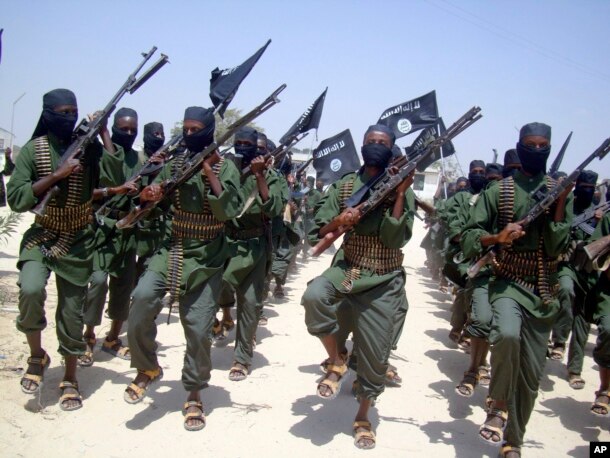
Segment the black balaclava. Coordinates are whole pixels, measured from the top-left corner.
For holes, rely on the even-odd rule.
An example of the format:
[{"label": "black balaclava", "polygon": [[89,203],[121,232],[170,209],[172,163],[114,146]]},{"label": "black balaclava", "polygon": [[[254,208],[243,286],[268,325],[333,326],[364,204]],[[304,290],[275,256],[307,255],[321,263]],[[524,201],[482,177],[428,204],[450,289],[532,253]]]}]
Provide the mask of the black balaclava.
[{"label": "black balaclava", "polygon": [[[235,133],[234,140],[234,147],[236,155],[241,158],[241,166],[244,167],[248,166],[255,157],[259,155],[259,152],[257,144],[258,136],[258,132],[251,127],[245,126]],[[252,143],[248,145],[237,145],[237,141],[248,141]]]},{"label": "black balaclava", "polygon": [[272,140],[268,139],[267,140],[267,149],[269,153],[273,152],[277,147],[275,143]]},{"label": "black balaclava", "polygon": [[[583,170],[579,175],[574,190],[574,194],[575,198],[574,203],[574,207],[577,213],[580,213],[589,207],[592,203],[595,190],[595,186],[599,175],[595,172],[590,170]],[[594,186],[581,186],[584,184],[592,185]]]},{"label": "black balaclava", "polygon": [[546,163],[550,153],[550,145],[543,148],[534,148],[526,146],[522,142],[523,138],[529,136],[540,136],[546,138],[550,143],[551,137],[551,127],[545,124],[535,122],[524,125],[520,130],[519,141],[516,148],[523,170],[531,175],[535,175],[546,172]]},{"label": "black balaclava", "polygon": [[485,170],[486,177],[488,181],[495,181],[500,180],[503,176],[503,166],[498,163],[487,163]]},{"label": "black balaclava", "polygon": [[[135,110],[128,108],[121,108],[115,113],[113,126],[112,127],[112,141],[122,147],[127,151],[131,150],[137,136],[137,122],[138,116]],[[116,125],[118,120],[127,117],[134,118],[136,121],[136,130],[132,135],[119,129]]]},{"label": "black balaclava", "polygon": [[184,134],[184,142],[188,150],[195,153],[201,152],[206,147],[212,143],[214,139],[215,122],[214,113],[212,108],[206,108],[195,106],[186,108],[183,121],[192,120],[200,122],[204,125],[204,128],[190,135]]},{"label": "black balaclava", "polygon": [[[504,165],[503,169],[502,174],[504,178],[511,176],[515,176],[514,175],[521,167],[521,163],[516,149],[510,149],[505,152],[504,161]],[[520,167],[516,167],[517,164]]]},{"label": "black balaclava", "polygon": [[[392,149],[382,144],[374,143],[363,145],[361,149],[362,156],[365,166],[370,166],[385,169],[393,155]],[[377,124],[369,127],[364,136],[365,141],[367,136],[370,132],[381,132],[388,135],[390,139],[393,147],[395,140],[395,136],[392,130],[383,125]]]},{"label": "black balaclava", "polygon": [[[145,153],[149,156],[151,155],[162,147],[165,141],[164,128],[162,124],[158,122],[151,122],[144,125],[143,133],[144,149]],[[162,135],[159,137],[155,136],[155,133],[159,133]]]},{"label": "black balaclava", "polygon": [[33,134],[32,139],[45,135],[49,132],[58,138],[63,142],[67,142],[71,140],[74,128],[78,119],[78,114],[64,114],[53,111],[56,107],[64,105],[70,105],[77,106],[76,97],[72,91],[65,89],[56,89],[46,93],[43,97],[43,109],[37,125]]},{"label": "black balaclava", "polygon": [[[459,192],[466,191],[468,188],[468,179],[465,177],[459,177],[456,181],[456,193]],[[459,187],[460,183],[466,183],[466,186],[460,189]]]},{"label": "black balaclava", "polygon": [[481,160],[473,160],[470,164],[468,179],[471,189],[477,194],[487,185],[487,181],[486,177],[485,172],[478,172],[476,173],[472,171],[475,168],[481,168],[485,169],[485,162]]}]

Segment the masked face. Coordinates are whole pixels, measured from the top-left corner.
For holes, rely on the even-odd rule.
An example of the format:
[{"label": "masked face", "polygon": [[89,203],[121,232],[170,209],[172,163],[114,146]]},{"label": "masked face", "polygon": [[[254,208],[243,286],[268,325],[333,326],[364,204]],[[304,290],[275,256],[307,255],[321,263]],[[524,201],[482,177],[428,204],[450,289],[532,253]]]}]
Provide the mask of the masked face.
[{"label": "masked face", "polygon": [[78,112],[76,106],[69,106],[59,106],[52,109],[45,108],[42,113],[42,118],[48,130],[62,141],[68,141],[71,139],[78,117]]},{"label": "masked face", "polygon": [[155,152],[160,149],[164,145],[165,139],[162,133],[154,132],[148,132],[144,134],[144,147],[145,151],[151,154]]},{"label": "masked face", "polygon": [[247,166],[255,157],[259,155],[259,150],[256,144],[252,144],[251,142],[243,142],[239,141],[234,145],[235,153],[241,157],[241,162],[243,167]]},{"label": "masked face", "polygon": [[477,194],[486,186],[488,182],[486,177],[484,173],[476,172],[470,172],[468,177],[470,185],[475,194]]},{"label": "masked face", "polygon": [[590,185],[576,184],[574,191],[575,200],[574,205],[579,209],[583,210],[587,208],[591,205],[595,191],[595,187]]},{"label": "masked face", "polygon": [[522,168],[525,172],[531,175],[535,175],[546,172],[546,163],[550,153],[550,144],[547,138],[539,136],[526,136],[518,142],[516,147]]},{"label": "masked face", "polygon": [[199,121],[193,120],[185,120],[183,126],[184,142],[189,151],[197,153],[203,151],[203,149],[213,142],[214,130],[214,126],[204,126],[204,124]]},{"label": "masked face", "polygon": [[392,150],[386,146],[382,144],[378,143],[371,143],[362,146],[361,150],[362,156],[365,166],[370,166],[385,169],[387,166],[392,156]]}]

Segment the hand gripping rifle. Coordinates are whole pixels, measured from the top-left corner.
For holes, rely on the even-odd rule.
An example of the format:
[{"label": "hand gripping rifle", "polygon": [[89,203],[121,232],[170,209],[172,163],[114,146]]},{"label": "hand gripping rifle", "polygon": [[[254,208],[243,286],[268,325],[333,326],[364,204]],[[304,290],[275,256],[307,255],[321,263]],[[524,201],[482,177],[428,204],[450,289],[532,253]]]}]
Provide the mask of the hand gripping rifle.
[{"label": "hand gripping rifle", "polygon": [[608,202],[601,203],[584,211],[584,212],[575,217],[572,221],[571,228],[579,228],[589,235],[592,235],[595,229],[596,228],[592,226],[587,222],[594,218],[596,213],[600,211],[602,215],[606,213],[610,208],[610,201],[606,201]]},{"label": "hand gripping rifle", "polygon": [[[286,85],[284,83],[277,89],[259,105],[229,126],[226,131],[217,141],[213,142],[202,151],[193,155],[174,175],[160,183],[163,191],[163,197],[169,195],[176,189],[196,174],[201,172],[203,162],[223,144],[231,138],[237,130],[251,122],[274,105],[281,101],[276,97],[285,89]],[[136,206],[127,216],[117,222],[116,227],[120,229],[133,227],[136,223],[148,214],[157,204],[157,202],[147,201]]]},{"label": "hand gripping rifle", "polygon": [[[293,136],[289,137],[284,143],[280,143],[273,151],[269,152],[264,155],[265,162],[273,157],[274,161],[281,157],[288,152],[288,151],[305,137],[309,134],[306,132]],[[242,182],[246,178],[252,173],[249,165],[241,170],[242,176]]]},{"label": "hand gripping rifle", "polygon": [[[586,166],[596,158],[602,159],[610,150],[610,138],[608,138],[568,176],[547,193],[545,197],[533,207],[528,212],[525,217],[516,223],[525,228],[545,212],[558,198],[561,193],[575,182],[582,171]],[[468,276],[473,279],[482,268],[493,260],[502,246],[490,246],[479,260],[471,265],[468,270]]]},{"label": "hand gripping rifle", "polygon": [[[370,190],[369,197],[352,209],[358,211],[361,219],[383,202],[396,189],[399,184],[416,170],[418,163],[426,159],[441,147],[482,117],[480,113],[480,108],[475,106],[468,111],[442,134],[416,152],[416,156],[409,162],[406,156],[400,156],[391,166],[392,170],[398,168],[397,172],[391,176],[387,169],[376,179]],[[312,249],[312,255],[317,256],[327,249],[335,240],[350,229],[352,225],[343,225],[337,217],[320,229],[320,233],[323,237]]]},{"label": "hand gripping rifle", "polygon": [[[101,127],[106,124],[109,117],[115,109],[121,98],[128,92],[132,94],[140,87],[162,67],[169,62],[167,56],[162,54],[158,61],[144,73],[141,77],[137,78],[137,74],[151,57],[158,48],[154,47],[147,53],[143,53],[144,60],[139,64],[134,72],[130,74],[119,90],[101,112],[98,113],[94,119],[89,122],[83,119],[79,124],[75,131],[76,138],[67,149],[61,158],[58,164],[58,168],[71,159],[77,159],[81,157],[88,145],[92,143],[98,134]],[[49,189],[40,197],[39,202],[31,211],[40,216],[44,216],[46,212],[46,208],[51,198],[55,197],[59,191],[59,187],[56,184]]]},{"label": "hand gripping rifle", "polygon": [[[166,163],[170,162],[175,157],[173,154],[180,146],[183,138],[183,134],[178,134],[173,137],[165,144],[152,154],[144,163],[141,168],[132,175],[125,183],[137,183],[145,176],[156,176]],[[120,195],[119,199],[109,198],[95,213],[96,219],[99,225],[104,225],[104,216],[114,208],[120,208],[124,203],[126,198],[131,197],[127,195]],[[106,210],[109,205],[113,205],[110,210]]]}]

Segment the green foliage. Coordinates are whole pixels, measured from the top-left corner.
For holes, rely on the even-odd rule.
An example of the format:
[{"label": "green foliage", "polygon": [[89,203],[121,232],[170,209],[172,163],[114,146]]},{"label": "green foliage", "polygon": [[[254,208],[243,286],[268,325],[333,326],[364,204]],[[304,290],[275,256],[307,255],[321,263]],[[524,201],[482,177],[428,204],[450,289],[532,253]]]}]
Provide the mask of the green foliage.
[{"label": "green foliage", "polygon": [[5,216],[0,215],[0,243],[6,244],[9,239],[11,234],[15,233],[20,222],[22,218],[22,214],[13,212],[10,212]]},{"label": "green foliage", "polygon": [[[231,108],[226,110],[224,117],[222,120],[218,114],[215,118],[216,123],[215,134],[216,139],[225,134],[229,126],[239,119],[242,115],[242,110],[234,108]],[[174,126],[171,130],[171,135],[173,136],[182,132],[183,121],[179,121],[175,122]],[[247,125],[264,134],[264,129],[254,123],[250,123]]]}]

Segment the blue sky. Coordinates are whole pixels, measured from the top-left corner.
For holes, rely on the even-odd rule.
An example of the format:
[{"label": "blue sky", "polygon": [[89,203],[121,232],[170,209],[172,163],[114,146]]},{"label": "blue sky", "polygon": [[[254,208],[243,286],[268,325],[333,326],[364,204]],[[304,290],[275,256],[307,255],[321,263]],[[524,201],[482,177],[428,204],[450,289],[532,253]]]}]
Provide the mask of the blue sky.
[{"label": "blue sky", "polygon": [[[553,127],[552,158],[570,131],[575,131],[562,168],[569,172],[610,134],[610,40],[607,35],[610,2],[602,0],[477,1],[473,0],[349,1],[130,1],[81,2],[56,0],[52,2],[32,1],[4,1],[0,28],[4,28],[0,83],[0,127],[9,130],[13,103],[23,92],[27,93],[15,106],[15,143],[22,144],[30,137],[40,113],[43,93],[57,87],[71,88],[77,95],[81,116],[104,106],[140,60],[140,53],[156,45],[172,62],[133,95],[126,95],[121,104],[138,110],[140,122],[162,121],[168,131],[190,105],[211,106],[208,94],[211,69],[236,66],[271,38],[272,43],[240,89],[231,106],[247,110],[257,104],[282,83],[289,85],[280,98],[282,102],[258,119],[270,137],[276,141],[325,88],[329,87],[319,132],[319,141],[350,127],[357,145],[368,125],[374,123],[384,109],[436,89],[439,108],[447,126],[474,104],[481,107],[484,118],[454,141],[462,166],[477,157],[490,162],[493,147],[502,152],[516,144],[517,128],[530,121],[546,122]],[[610,177],[610,158],[591,165],[603,177]],[[402,147],[411,143],[415,133],[398,141]],[[311,134],[300,147],[313,146]]]}]

